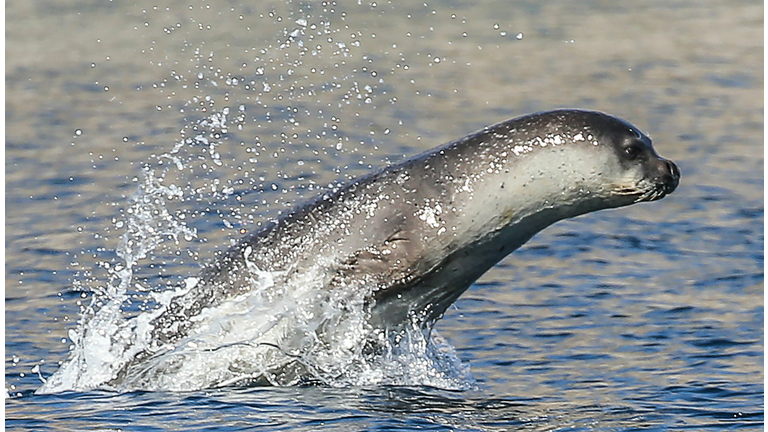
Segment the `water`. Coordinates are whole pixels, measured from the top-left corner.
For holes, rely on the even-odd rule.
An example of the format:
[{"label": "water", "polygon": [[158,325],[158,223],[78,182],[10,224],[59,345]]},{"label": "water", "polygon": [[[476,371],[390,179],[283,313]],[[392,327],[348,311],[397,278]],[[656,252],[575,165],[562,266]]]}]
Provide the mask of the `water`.
[{"label": "water", "polygon": [[[7,4],[6,170],[6,426],[15,430],[149,429],[194,430],[450,429],[463,430],[722,430],[763,427],[763,204],[762,7],[761,3],[695,2],[471,3],[439,2],[409,6],[352,2],[246,5],[224,2],[109,3],[97,5],[72,1],[47,5],[15,1]],[[80,310],[93,298],[84,293],[124,280],[114,271],[120,237],[125,231],[131,199],[141,181],[142,166],[153,168],[190,194],[165,204],[197,234],[193,240],[167,238],[134,268],[132,281],[153,289],[175,285],[235,239],[329,185],[514,116],[564,106],[598,109],[626,118],[653,137],[658,152],[678,163],[684,175],[679,190],[663,201],[589,215],[554,225],[490,271],[457,302],[436,327],[475,376],[470,390],[453,391],[424,386],[233,388],[184,392],[116,393],[93,391],[34,396],[32,392],[66,360]],[[188,172],[175,173],[173,161],[157,157],[199,134],[218,146],[189,146]],[[201,121],[225,110],[229,106],[229,130],[219,135]]]}]

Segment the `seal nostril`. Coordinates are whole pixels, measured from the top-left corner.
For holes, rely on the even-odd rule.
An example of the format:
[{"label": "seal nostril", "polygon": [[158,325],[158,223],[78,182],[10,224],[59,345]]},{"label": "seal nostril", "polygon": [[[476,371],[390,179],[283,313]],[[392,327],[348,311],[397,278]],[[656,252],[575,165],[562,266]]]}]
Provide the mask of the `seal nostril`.
[{"label": "seal nostril", "polygon": [[680,172],[677,166],[673,162],[666,160],[665,159],[665,163],[669,172],[673,177],[678,178],[680,177]]}]

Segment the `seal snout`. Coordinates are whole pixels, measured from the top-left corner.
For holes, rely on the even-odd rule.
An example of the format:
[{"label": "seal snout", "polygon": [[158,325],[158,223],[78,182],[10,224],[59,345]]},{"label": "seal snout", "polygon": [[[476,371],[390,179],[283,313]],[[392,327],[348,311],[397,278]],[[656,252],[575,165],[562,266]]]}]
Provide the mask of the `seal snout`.
[{"label": "seal snout", "polygon": [[678,186],[680,178],[680,171],[676,164],[664,158],[658,157],[649,167],[650,171],[647,176],[651,188],[643,193],[641,201],[655,201],[663,198],[674,191]]},{"label": "seal snout", "polygon": [[671,161],[664,159],[660,159],[663,166],[663,173],[660,179],[663,184],[665,194],[669,194],[673,192],[676,188],[678,186],[681,174],[679,169],[676,164]]}]

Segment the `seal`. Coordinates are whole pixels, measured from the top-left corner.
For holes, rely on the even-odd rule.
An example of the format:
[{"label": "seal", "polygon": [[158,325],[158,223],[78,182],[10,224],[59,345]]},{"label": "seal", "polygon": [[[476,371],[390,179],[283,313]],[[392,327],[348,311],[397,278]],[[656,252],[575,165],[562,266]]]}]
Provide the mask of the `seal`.
[{"label": "seal", "polygon": [[[189,334],[198,321],[190,318],[266,283],[272,287],[298,286],[310,278],[317,292],[317,302],[344,309],[351,300],[332,295],[340,290],[359,292],[370,328],[392,330],[404,325],[430,329],[452,303],[486,271],[546,227],[558,221],[590,212],[660,199],[676,189],[681,173],[674,163],[657,155],[649,138],[628,122],[600,112],[577,110],[556,110],[515,118],[438,147],[323,194],[237,243],[202,271],[198,282],[182,295],[178,295],[151,321],[153,347],[136,355],[130,366],[156,355]],[[118,373],[112,383],[119,382],[126,373]]]}]

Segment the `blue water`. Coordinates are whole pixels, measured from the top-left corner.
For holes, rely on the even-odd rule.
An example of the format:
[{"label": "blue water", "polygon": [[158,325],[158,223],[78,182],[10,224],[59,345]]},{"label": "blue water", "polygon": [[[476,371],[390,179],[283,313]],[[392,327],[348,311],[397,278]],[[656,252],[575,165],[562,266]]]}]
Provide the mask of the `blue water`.
[{"label": "blue water", "polygon": [[[762,430],[764,421],[764,208],[762,3],[678,2],[551,3],[525,2],[434,2],[427,5],[276,3],[267,7],[213,1],[203,4],[178,2],[92,5],[74,0],[51,7],[24,2],[7,4],[6,107],[6,428],[13,430],[530,430],[537,431],[578,430]],[[681,186],[662,201],[588,215],[554,225],[496,266],[458,300],[436,327],[475,376],[470,391],[452,391],[421,386],[358,388],[228,388],[190,392],[93,392],[34,395],[35,389],[68,357],[68,330],[74,329],[89,290],[105,286],[109,274],[102,263],[113,262],[126,209],[142,164],[169,150],[210,112],[242,104],[248,108],[239,128],[233,124],[220,148],[223,166],[195,171],[191,183],[233,185],[245,202],[207,195],[184,208],[201,239],[160,250],[143,262],[135,281],[157,287],[192,275],[232,239],[339,179],[349,178],[518,114],[564,106],[597,109],[621,116],[651,135],[658,152],[681,166]],[[305,36],[306,54],[297,45],[278,47],[303,16],[310,24],[328,20],[329,34]],[[227,84],[227,74],[239,77],[240,84]]]}]

